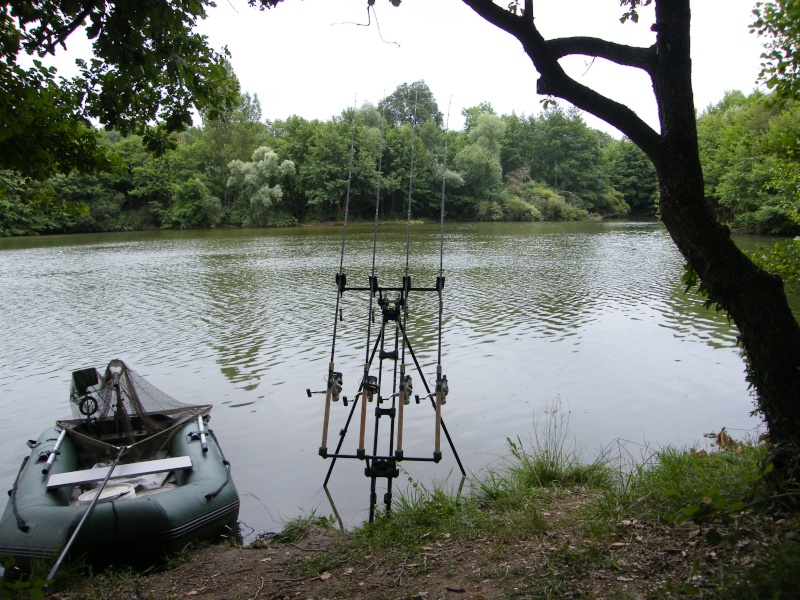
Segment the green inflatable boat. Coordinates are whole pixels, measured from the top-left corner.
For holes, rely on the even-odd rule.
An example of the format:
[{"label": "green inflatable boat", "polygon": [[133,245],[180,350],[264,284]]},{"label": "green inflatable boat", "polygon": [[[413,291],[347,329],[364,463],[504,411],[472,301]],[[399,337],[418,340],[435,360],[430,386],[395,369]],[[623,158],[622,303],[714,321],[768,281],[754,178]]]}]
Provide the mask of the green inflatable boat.
[{"label": "green inflatable boat", "polygon": [[94,368],[73,372],[71,395],[73,418],[56,422],[56,426],[45,430],[36,441],[29,441],[32,452],[24,460],[9,495],[9,500],[0,522],[0,557],[11,555],[18,567],[26,568],[32,559],[55,560],[67,546],[70,556],[85,556],[92,564],[152,564],[171,551],[181,550],[189,542],[237,535],[239,496],[230,475],[230,467],[212,430],[207,428],[211,405],[183,405],[154,387],[120,361],[112,361],[103,375]]}]

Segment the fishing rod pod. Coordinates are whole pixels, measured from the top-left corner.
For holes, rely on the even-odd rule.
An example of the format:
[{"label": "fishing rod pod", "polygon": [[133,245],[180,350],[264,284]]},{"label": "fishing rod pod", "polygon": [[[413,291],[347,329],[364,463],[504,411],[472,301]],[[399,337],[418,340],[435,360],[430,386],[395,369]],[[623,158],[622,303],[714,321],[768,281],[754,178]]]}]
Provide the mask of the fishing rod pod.
[{"label": "fishing rod pod", "polygon": [[[445,193],[443,176],[440,239],[439,274],[431,287],[415,287],[409,274],[414,155],[414,143],[417,127],[415,114],[412,132],[406,236],[405,271],[397,287],[385,287],[380,284],[376,275],[376,262],[383,140],[382,134],[378,168],[378,184],[373,235],[372,268],[365,287],[349,285],[344,265],[355,135],[355,109],[350,154],[350,162],[339,268],[335,274],[336,294],[331,352],[326,390],[317,392],[306,389],[307,395],[325,393],[322,440],[319,450],[320,457],[332,459],[323,485],[326,489],[337,459],[357,459],[365,462],[364,474],[370,479],[370,523],[374,518],[377,499],[376,487],[378,478],[387,479],[387,491],[383,498],[387,514],[391,509],[393,480],[401,474],[398,463],[402,461],[441,462],[441,435],[443,431],[463,478],[466,474],[440,412],[449,392],[448,380],[442,373],[442,325],[444,277],[443,266],[444,205]],[[346,291],[367,293],[369,301],[364,365],[358,391],[353,397],[345,425],[339,430],[339,438],[335,451],[330,453],[327,446],[331,404],[339,400],[343,387],[342,373],[334,370],[334,363],[338,324],[343,321],[341,299]],[[437,373],[435,388],[431,390],[407,333],[411,294],[435,293],[438,297]],[[435,412],[433,453],[427,456],[407,456],[403,447],[404,409],[411,404],[413,393],[413,378],[406,370],[407,366],[415,368]],[[357,447],[354,454],[343,453],[342,448],[360,400],[361,401]],[[371,449],[367,445],[368,404],[373,403],[374,428]],[[388,435],[381,446],[380,424],[385,416],[389,419]],[[382,316],[373,342],[372,326],[375,321],[375,302]],[[348,398],[342,395],[344,407],[348,406]],[[447,137],[445,133],[445,162],[446,166]],[[392,389],[384,396],[381,389]],[[389,450],[379,453],[379,446]]]}]

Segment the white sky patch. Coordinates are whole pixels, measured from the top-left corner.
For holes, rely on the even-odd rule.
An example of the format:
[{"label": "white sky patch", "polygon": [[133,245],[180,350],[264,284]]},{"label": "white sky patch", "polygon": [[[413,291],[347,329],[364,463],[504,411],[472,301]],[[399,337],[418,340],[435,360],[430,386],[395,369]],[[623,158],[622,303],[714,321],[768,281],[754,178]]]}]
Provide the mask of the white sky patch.
[{"label": "white sky patch", "polygon": [[[377,0],[376,17],[367,27],[366,0],[286,0],[275,9],[263,12],[247,6],[246,0],[217,0],[218,5],[198,27],[214,49],[229,48],[242,91],[259,95],[264,119],[284,119],[295,114],[308,119],[327,120],[356,104],[375,103],[402,84],[425,80],[445,116],[450,105],[450,128],[463,128],[462,109],[488,101],[498,114],[539,114],[542,97],[535,95],[537,73],[517,41],[482,19],[459,0],[406,0],[396,9],[386,0]],[[754,91],[760,64],[761,40],[748,30],[754,4],[753,0],[694,0],[692,27],[693,88],[698,112],[721,100],[726,90]],[[619,22],[623,10],[618,0],[535,0],[536,23],[546,38],[581,35],[592,36],[637,46],[648,46],[654,42],[652,7],[641,10],[639,24]],[[630,107],[651,126],[658,128],[658,117],[649,78],[641,71],[581,57],[562,60],[569,73],[581,82]],[[69,51],[53,62],[66,74],[74,55],[87,55],[88,43],[76,36],[68,42]],[[586,114],[587,124],[619,137],[617,130]]]}]

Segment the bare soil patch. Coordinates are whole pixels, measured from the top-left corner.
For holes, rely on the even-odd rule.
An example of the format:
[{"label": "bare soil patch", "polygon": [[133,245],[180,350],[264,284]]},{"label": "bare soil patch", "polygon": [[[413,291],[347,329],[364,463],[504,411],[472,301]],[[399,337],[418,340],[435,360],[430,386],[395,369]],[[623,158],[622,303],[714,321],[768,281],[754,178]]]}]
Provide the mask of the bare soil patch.
[{"label": "bare soil patch", "polygon": [[713,598],[722,570],[754,564],[765,547],[778,536],[795,536],[790,521],[766,519],[754,530],[743,529],[736,539],[711,548],[696,525],[687,523],[676,527],[626,520],[602,534],[590,533],[582,520],[587,504],[595,500],[592,492],[573,490],[559,495],[542,511],[548,527],[545,534],[529,535],[523,532],[504,538],[456,539],[450,535],[431,540],[415,553],[388,547],[369,553],[353,549],[347,534],[320,528],[313,530],[310,536],[296,543],[269,542],[259,547],[207,546],[195,549],[185,562],[170,570],[149,575],[116,576],[111,572],[82,580],[71,588],[54,592],[50,597],[65,600],[88,598],[201,598],[205,600],[308,598],[490,599],[515,597],[536,598],[650,598],[698,593]]}]

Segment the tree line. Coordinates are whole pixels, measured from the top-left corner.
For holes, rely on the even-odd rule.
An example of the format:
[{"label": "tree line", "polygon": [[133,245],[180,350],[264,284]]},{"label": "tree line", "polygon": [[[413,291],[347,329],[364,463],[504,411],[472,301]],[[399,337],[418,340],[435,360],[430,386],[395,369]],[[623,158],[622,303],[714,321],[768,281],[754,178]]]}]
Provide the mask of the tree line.
[{"label": "tree line", "polygon": [[[184,228],[281,226],[342,220],[350,175],[350,218],[371,220],[380,186],[380,219],[404,219],[411,187],[413,218],[438,219],[443,180],[445,182],[447,219],[478,221],[530,221],[656,215],[658,196],[655,170],[642,151],[626,138],[619,140],[588,126],[577,109],[551,105],[538,116],[497,115],[488,102],[464,110],[465,124],[461,131],[446,131],[436,100],[424,81],[402,85],[377,104],[347,109],[327,122],[292,116],[284,120],[264,120],[258,97],[242,93],[235,108],[203,115],[202,125],[172,135],[172,143],[162,154],[152,154],[143,135],[100,131],[112,168],[106,172],[59,174],[37,183],[8,170],[2,174],[7,190],[0,213],[0,234],[9,235]],[[761,93],[732,92],[698,117],[698,133],[706,181],[706,195],[721,221],[740,229],[765,233],[787,234],[797,232],[797,140],[791,136],[800,124],[800,110],[796,103],[778,105]]]},{"label": "tree line", "polygon": [[465,127],[460,131],[446,131],[437,103],[424,81],[402,85],[376,105],[367,103],[324,121],[292,116],[284,120],[264,120],[258,97],[242,93],[237,107],[203,116],[201,125],[172,135],[172,144],[161,155],[151,153],[142,135],[100,131],[112,168],[106,172],[60,174],[36,183],[10,171],[3,172],[7,192],[0,215],[0,231],[4,235],[177,228],[280,226],[341,220],[350,177],[350,218],[372,219],[379,185],[381,219],[404,218],[411,186],[413,218],[437,219],[444,179],[448,220],[562,220],[598,216],[654,215],[657,183],[653,168],[631,142],[617,139],[587,126],[577,109],[554,106],[537,116],[497,115],[488,102],[465,110]]}]

